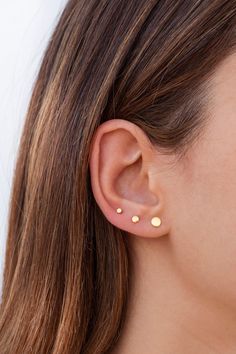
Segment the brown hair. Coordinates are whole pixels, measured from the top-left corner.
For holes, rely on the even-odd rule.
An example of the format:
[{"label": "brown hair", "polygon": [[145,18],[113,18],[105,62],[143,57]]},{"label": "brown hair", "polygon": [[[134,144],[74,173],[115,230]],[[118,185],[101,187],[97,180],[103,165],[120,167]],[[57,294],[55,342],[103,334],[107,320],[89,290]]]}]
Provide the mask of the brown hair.
[{"label": "brown hair", "polygon": [[98,207],[93,196],[90,181],[89,161],[90,143],[96,129],[105,120],[120,118],[131,121],[143,129],[153,144],[162,148],[164,152],[182,154],[199,135],[206,120],[207,86],[210,76],[222,60],[235,50],[235,34],[236,2],[232,0],[99,0],[69,0],[49,41],[33,90],[20,143],[12,190],[2,298],[0,313],[0,353],[5,354],[50,353],[54,354],[99,353],[109,352],[119,336],[125,319],[130,277],[130,261],[125,232],[117,228],[108,221]]}]

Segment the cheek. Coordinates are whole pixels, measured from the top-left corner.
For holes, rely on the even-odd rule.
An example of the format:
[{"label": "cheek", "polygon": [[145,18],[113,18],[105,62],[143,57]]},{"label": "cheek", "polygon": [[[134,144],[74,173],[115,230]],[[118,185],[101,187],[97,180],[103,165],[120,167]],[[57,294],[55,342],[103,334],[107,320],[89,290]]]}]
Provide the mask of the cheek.
[{"label": "cheek", "polygon": [[175,213],[176,217],[173,221],[173,232],[172,239],[174,256],[177,268],[187,284],[196,290],[197,289],[210,298],[226,302],[235,306],[236,290],[236,158],[225,153],[216,154],[216,148],[213,156],[205,153],[205,159],[195,160],[195,166],[191,173],[191,177],[180,179],[178,189],[179,193],[176,204],[177,208]]}]

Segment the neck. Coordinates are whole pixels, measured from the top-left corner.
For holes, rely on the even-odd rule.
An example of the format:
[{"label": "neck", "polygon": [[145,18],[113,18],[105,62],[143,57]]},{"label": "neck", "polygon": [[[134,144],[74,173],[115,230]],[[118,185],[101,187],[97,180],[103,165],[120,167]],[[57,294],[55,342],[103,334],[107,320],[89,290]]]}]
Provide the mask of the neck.
[{"label": "neck", "polygon": [[178,273],[169,252],[168,239],[158,240],[146,240],[134,237],[132,241],[132,269],[127,316],[123,331],[113,354],[141,354],[145,353],[154,354],[160,353],[165,354],[170,353],[181,354],[185,353],[192,354],[232,354],[236,353],[236,317],[235,312],[230,311],[225,305],[215,301],[204,294],[199,292],[184,281]]}]

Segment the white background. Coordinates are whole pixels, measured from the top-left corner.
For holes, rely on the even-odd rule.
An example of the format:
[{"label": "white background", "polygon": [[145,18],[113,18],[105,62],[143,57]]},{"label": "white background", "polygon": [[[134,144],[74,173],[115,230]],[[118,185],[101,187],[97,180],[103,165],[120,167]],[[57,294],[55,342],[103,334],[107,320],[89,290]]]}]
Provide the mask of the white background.
[{"label": "white background", "polygon": [[6,242],[8,210],[11,185],[13,172],[17,150],[27,107],[29,100],[34,79],[39,68],[43,53],[52,31],[55,26],[61,12],[66,4],[66,0],[0,0],[0,297],[2,293],[2,281]]}]

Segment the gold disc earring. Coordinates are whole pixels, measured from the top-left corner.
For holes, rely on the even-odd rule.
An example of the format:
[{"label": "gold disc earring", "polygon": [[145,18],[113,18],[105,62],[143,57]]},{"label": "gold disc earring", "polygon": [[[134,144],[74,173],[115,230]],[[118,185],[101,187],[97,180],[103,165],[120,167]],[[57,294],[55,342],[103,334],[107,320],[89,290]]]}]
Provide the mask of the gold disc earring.
[{"label": "gold disc earring", "polygon": [[116,211],[119,215],[120,214],[124,211],[120,208],[117,208]]},{"label": "gold disc earring", "polygon": [[151,221],[152,226],[157,227],[159,227],[161,224],[161,219],[158,217],[156,216],[152,218]]},{"label": "gold disc earring", "polygon": [[140,219],[139,216],[135,215],[133,216],[132,217],[132,222],[135,223],[139,222]]}]

